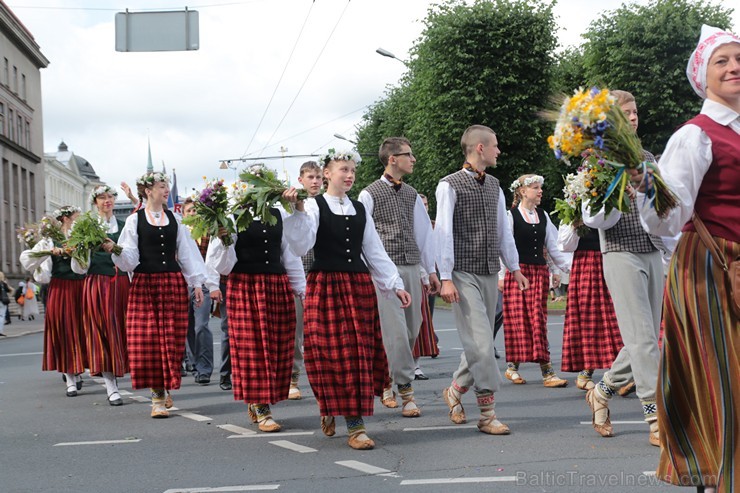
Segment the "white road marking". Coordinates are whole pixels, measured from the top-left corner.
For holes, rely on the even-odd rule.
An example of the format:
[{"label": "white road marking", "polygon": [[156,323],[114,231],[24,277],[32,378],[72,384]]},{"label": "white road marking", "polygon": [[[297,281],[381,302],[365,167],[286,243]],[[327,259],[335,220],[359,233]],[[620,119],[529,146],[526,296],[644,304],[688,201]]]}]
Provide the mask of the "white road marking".
[{"label": "white road marking", "polygon": [[367,474],[374,474],[372,475],[392,473],[392,471],[361,462],[353,460],[348,460],[346,461],[339,461],[335,462],[336,464],[353,469],[363,472]]},{"label": "white road marking", "polygon": [[[246,434],[231,435],[226,438],[257,438],[270,437],[274,439],[275,435],[271,433],[255,433],[250,435]],[[280,436],[301,436],[314,435],[314,432],[280,432]]]},{"label": "white road marking", "polygon": [[644,471],[642,474],[646,476],[656,476],[656,471]]},{"label": "white road marking", "polygon": [[152,401],[151,400],[139,395],[133,395],[129,398],[131,399],[138,402],[146,403],[150,403]]},{"label": "white road marking", "polygon": [[211,487],[189,488],[182,488],[168,489],[163,493],[205,493],[228,492],[256,491],[277,490],[280,485],[244,485],[242,486]]},{"label": "white road marking", "polygon": [[256,431],[230,424],[225,424],[223,425],[218,425],[218,428],[223,429],[230,432],[238,434],[247,435],[253,435],[257,433]]},{"label": "white road marking", "polygon": [[132,439],[128,440],[114,440],[92,441],[68,442],[57,443],[53,446],[65,446],[88,445],[116,444],[131,443],[136,443],[141,441],[141,439]]},{"label": "white road marking", "polygon": [[457,329],[455,328],[453,329],[435,329],[434,331],[435,333],[440,332],[457,332]]},{"label": "white road marking", "polygon": [[[611,421],[612,424],[648,424],[643,420],[639,420],[641,421]],[[580,424],[583,425],[590,425],[593,423],[590,421],[581,421]]]},{"label": "white road marking", "polygon": [[16,353],[4,354],[0,354],[0,357],[5,357],[22,356],[37,355],[41,355],[44,353],[42,352],[30,352],[28,353]]},{"label": "white road marking", "polygon": [[[194,413],[181,411],[176,414],[185,418],[193,420],[198,422],[213,421],[213,419],[209,417],[201,415]],[[176,410],[173,406],[170,411]]]},{"label": "white road marking", "polygon": [[122,396],[127,396],[132,395],[132,393],[128,391],[120,389],[119,388],[118,394]]},{"label": "white road marking", "polygon": [[502,482],[513,482],[517,481],[517,476],[502,476],[500,477],[481,477],[451,478],[420,479],[412,480],[404,480],[400,482],[400,485],[418,485],[441,484],[468,483]]},{"label": "white road marking", "polygon": [[318,450],[291,442],[286,440],[279,440],[275,441],[272,441],[268,443],[290,450],[301,453],[317,452]]},{"label": "white road marking", "polygon": [[410,427],[402,429],[404,432],[419,431],[431,431],[435,430],[458,429],[468,429],[477,428],[477,425],[447,425],[445,426],[441,426],[419,427]]}]

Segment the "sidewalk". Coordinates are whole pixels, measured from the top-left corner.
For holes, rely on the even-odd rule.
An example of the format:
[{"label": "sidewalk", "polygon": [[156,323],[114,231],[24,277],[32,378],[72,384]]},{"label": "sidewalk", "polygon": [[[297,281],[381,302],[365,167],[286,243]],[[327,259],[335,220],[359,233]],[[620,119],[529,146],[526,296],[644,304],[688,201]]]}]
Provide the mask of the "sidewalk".
[{"label": "sidewalk", "polygon": [[23,321],[19,320],[17,315],[11,316],[11,324],[2,326],[2,331],[7,337],[0,336],[0,345],[4,339],[5,340],[10,338],[17,337],[40,332],[43,332],[44,328],[44,313],[35,317],[35,320],[27,320]]}]

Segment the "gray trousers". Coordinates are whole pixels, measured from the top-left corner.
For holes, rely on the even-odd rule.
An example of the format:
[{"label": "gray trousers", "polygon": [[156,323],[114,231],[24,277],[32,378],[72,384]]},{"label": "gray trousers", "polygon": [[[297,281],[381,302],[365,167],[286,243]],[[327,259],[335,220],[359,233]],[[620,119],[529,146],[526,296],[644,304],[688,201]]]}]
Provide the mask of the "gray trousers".
[{"label": "gray trousers", "polygon": [[503,381],[494,356],[494,334],[496,309],[499,296],[497,275],[479,275],[458,271],[452,271],[452,280],[459,294],[460,301],[452,305],[459,336],[464,350],[459,367],[453,374],[454,381],[461,387],[468,388],[474,386],[476,391],[498,391]]},{"label": "gray trousers", "polygon": [[209,325],[211,306],[211,300],[209,297],[209,291],[204,285],[202,288],[204,300],[200,307],[195,307],[193,289],[188,287],[190,299],[189,308],[189,323],[186,341],[186,348],[188,359],[195,368],[197,375],[204,375],[210,377],[213,371],[213,335],[210,330]]},{"label": "gray trousers", "polygon": [[296,316],[295,346],[293,370],[293,374],[299,374],[304,364],[304,354],[303,349],[304,337],[303,308],[303,302],[299,296],[295,296]]},{"label": "gray trousers", "polygon": [[615,359],[611,367],[604,375],[604,381],[613,387],[618,388],[628,384],[633,377],[636,385],[636,394],[642,401],[655,399],[660,355],[658,347],[664,284],[662,261],[660,252],[656,251],[649,253],[607,252],[603,258],[604,276],[612,298],[624,346]]},{"label": "gray trousers", "polygon": [[392,380],[398,385],[404,385],[413,381],[416,366],[413,356],[413,348],[419,333],[422,321],[421,311],[422,295],[420,265],[396,266],[403,281],[405,289],[411,296],[412,304],[403,310],[400,300],[395,296],[388,298],[376,288],[382,336]]},{"label": "gray trousers", "polygon": [[231,377],[231,369],[230,346],[228,328],[228,317],[226,305],[226,290],[227,284],[221,281],[220,285],[223,301],[220,306],[221,321],[220,325],[221,331],[221,356],[220,377]]}]

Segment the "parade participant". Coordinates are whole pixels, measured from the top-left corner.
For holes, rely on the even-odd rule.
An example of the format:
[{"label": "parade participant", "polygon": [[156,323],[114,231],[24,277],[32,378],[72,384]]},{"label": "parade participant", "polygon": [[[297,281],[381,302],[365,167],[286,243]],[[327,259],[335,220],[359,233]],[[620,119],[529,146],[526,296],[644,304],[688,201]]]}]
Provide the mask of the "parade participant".
[{"label": "parade participant", "polygon": [[[662,218],[656,215],[649,198],[640,209],[641,218],[651,233],[667,236],[683,231],[670,266],[664,303],[664,335],[657,394],[661,452],[657,473],[659,479],[680,486],[696,486],[698,491],[707,493],[736,491],[740,459],[740,385],[737,378],[740,373],[740,324],[738,305],[737,284],[733,296],[727,272],[721,269],[722,255],[727,263],[738,260],[740,253],[740,36],[704,25],[699,43],[689,60],[687,74],[692,87],[704,101],[700,114],[678,129],[670,139],[661,158],[659,168],[662,177],[678,197],[678,206]],[[696,232],[700,221],[708,232],[706,239]],[[717,254],[711,253],[709,245],[713,242],[717,245]],[[637,203],[643,205],[644,194],[639,194]],[[634,186],[642,182],[638,174]]]},{"label": "parade participant", "polygon": [[264,432],[279,432],[282,426],[273,419],[270,405],[288,398],[294,358],[295,332],[296,325],[294,296],[305,296],[305,277],[300,259],[290,252],[283,230],[283,220],[288,215],[284,210],[272,208],[271,212],[277,219],[276,225],[270,225],[256,218],[245,231],[232,235],[234,240],[228,247],[218,238],[212,238],[207,257],[207,266],[228,277],[226,305],[229,315],[229,341],[231,353],[232,381],[234,399],[246,401],[249,418]]},{"label": "parade participant", "polygon": [[[587,201],[582,204],[584,225],[599,229],[604,275],[613,302],[621,336],[624,345],[608,370],[596,386],[586,394],[586,400],[591,410],[593,428],[603,437],[614,436],[608,405],[611,398],[634,378],[636,393],[642,404],[644,419],[650,425],[649,444],[659,446],[655,396],[659,357],[658,342],[664,281],[661,251],[665,249],[660,237],[648,234],[641,225],[634,193],[630,188],[630,210],[623,212],[614,209],[607,215],[603,209],[592,214]],[[637,107],[634,96],[626,91],[613,90],[613,94],[636,132],[639,122]],[[654,162],[654,156],[644,150],[644,160]]]},{"label": "parade participant", "polygon": [[[77,375],[83,372],[89,366],[82,317],[82,304],[84,276],[72,271],[71,258],[66,255],[60,243],[56,243],[48,238],[44,238],[31,249],[21,253],[20,262],[27,271],[34,272],[38,270],[38,276],[50,279],[44,325],[44,347],[42,365],[42,371],[60,371],[66,384],[66,396],[71,397],[76,396],[81,387],[81,380]],[[61,229],[65,236],[69,235],[72,225],[80,213],[80,209],[73,206],[65,206],[52,212],[52,216],[61,223]],[[51,255],[39,257],[32,257],[30,252],[50,251]]]},{"label": "parade participant", "polygon": [[202,286],[207,279],[205,265],[189,232],[165,206],[170,192],[168,177],[163,172],[146,173],[137,180],[137,190],[140,202],[146,201],[146,206],[127,218],[117,244],[123,249],[120,255],[112,254],[112,260],[119,269],[134,273],[127,306],[126,333],[128,345],[132,385],[134,389],[152,388],[152,418],[168,418],[167,408],[173,404],[168,390],[179,389],[181,382],[180,370],[188,324],[188,286],[192,287],[197,307],[203,302]]},{"label": "parade participant", "polygon": [[[295,296],[296,312],[296,332],[295,349],[293,369],[291,377],[289,396],[289,400],[300,400],[302,397],[300,389],[298,385],[301,369],[304,365],[304,333],[303,310],[303,301],[301,297]],[[310,199],[319,194],[323,183],[323,179],[321,168],[316,161],[307,161],[302,164],[299,171],[298,181],[308,193]],[[307,254],[301,257],[305,275],[307,276],[314,259],[313,250],[309,250]]]},{"label": "parade participant", "polygon": [[529,280],[529,290],[522,291],[516,278],[510,273],[506,273],[503,296],[504,300],[505,343],[507,363],[505,377],[515,384],[527,383],[518,373],[520,362],[534,362],[539,363],[544,386],[552,388],[567,386],[567,381],[558,377],[552,367],[547,336],[547,299],[550,281],[550,274],[544,249],[557,267],[566,273],[569,269],[568,259],[557,249],[557,231],[546,212],[541,208],[543,177],[527,173],[514,181],[510,188],[514,196],[512,207],[507,213],[508,222],[512,231],[518,253],[522,274]]},{"label": "parade participant", "polygon": [[[386,252],[395,265],[412,299],[412,304],[404,309],[398,299],[383,297],[381,291],[377,289],[379,313],[382,333],[392,379],[402,400],[402,417],[419,417],[422,411],[415,402],[412,382],[415,377],[415,366],[413,350],[422,322],[422,298],[439,291],[439,282],[435,270],[431,221],[415,188],[402,182],[404,176],[412,173],[416,161],[409,141],[401,137],[385,138],[379,149],[379,160],[384,166],[384,175],[369,185],[359,194],[358,199],[364,206],[367,214],[371,216]],[[394,393],[390,386],[383,391],[382,402],[386,407],[395,408],[397,404]],[[421,267],[428,273],[428,280],[423,290]]]},{"label": "parade participant", "polygon": [[388,383],[388,366],[381,333],[374,282],[385,296],[397,296],[401,301],[401,307],[406,308],[411,302],[396,268],[385,251],[375,228],[372,217],[361,203],[346,197],[355,180],[355,171],[359,156],[351,152],[340,153],[333,150],[319,160],[327,186],[326,192],[307,202],[297,204],[298,212],[285,219],[286,232],[295,254],[303,255],[313,246],[315,259],[308,276],[304,318],[305,341],[305,361],[308,378],[319,405],[322,430],[328,437],[335,434],[335,416],[344,415],[349,436],[348,445],[354,449],[372,449],[375,444],[367,435],[363,417],[373,415],[373,395],[381,396]]},{"label": "parade participant", "polygon": [[497,281],[501,257],[522,291],[528,289],[528,282],[520,270],[518,255],[512,234],[506,223],[505,199],[497,179],[485,172],[486,168],[495,166],[500,153],[497,137],[493,130],[483,125],[473,125],[465,130],[460,141],[465,161],[462,170],[445,177],[439,182],[436,192],[437,210],[434,233],[437,252],[436,261],[442,282],[441,297],[452,306],[458,331],[464,351],[450,386],[442,392],[448,408],[451,421],[458,424],[467,422],[461,399],[473,385],[481,415],[477,428],[484,433],[497,435],[510,433],[509,427],[497,419],[494,407],[494,393],[499,390],[502,380],[499,369],[495,362],[493,338],[498,286]]},{"label": "parade participant", "polygon": [[558,239],[558,246],[561,251],[574,252],[564,321],[561,370],[565,372],[579,372],[575,382],[577,388],[588,391],[595,387],[592,377],[595,369],[609,368],[623,345],[620,334],[613,303],[603,275],[603,262],[600,247],[598,230],[591,228],[581,237],[576,232],[581,223],[569,225],[561,224]]},{"label": "parade participant", "polygon": [[[437,358],[439,354],[438,340],[434,330],[433,319],[433,315],[436,298],[439,294],[438,290],[436,293],[422,296],[422,305],[421,310],[422,322],[417,339],[413,347],[413,355],[415,364],[414,377],[415,380],[428,380],[421,367],[420,360],[422,356],[427,356],[433,358]],[[426,213],[428,214],[428,200],[426,196],[420,193],[420,197]],[[422,282],[422,287],[424,284],[424,277],[428,274],[421,268]],[[430,221],[433,228],[434,222]]]}]

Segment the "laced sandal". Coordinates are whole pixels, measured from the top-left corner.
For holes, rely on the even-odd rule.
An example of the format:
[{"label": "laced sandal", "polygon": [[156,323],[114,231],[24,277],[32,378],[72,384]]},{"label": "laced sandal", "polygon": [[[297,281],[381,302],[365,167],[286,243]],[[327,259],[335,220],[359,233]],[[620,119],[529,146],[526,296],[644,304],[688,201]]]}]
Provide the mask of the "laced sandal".
[{"label": "laced sandal", "polygon": [[421,411],[416,405],[415,401],[412,396],[412,398],[408,400],[404,400],[402,407],[402,416],[407,417],[421,417]]},{"label": "laced sandal", "polygon": [[507,369],[505,373],[505,377],[513,383],[518,385],[525,384],[526,384],[526,380],[522,378],[518,372],[518,371],[510,369]]},{"label": "laced sandal", "polygon": [[375,444],[373,440],[368,437],[365,431],[361,431],[353,433],[349,436],[348,441],[348,445],[352,448],[356,450],[369,450],[374,448]]},{"label": "laced sandal", "polygon": [[168,409],[172,408],[174,404],[173,399],[170,393],[168,392],[167,391],[164,405],[166,409]]},{"label": "laced sandal", "polygon": [[279,432],[281,429],[281,425],[274,421],[271,415],[259,421],[258,426],[258,430],[269,433],[275,432]]},{"label": "laced sandal", "polygon": [[657,447],[660,447],[660,441],[659,434],[656,430],[656,432],[650,432],[649,437],[649,441],[650,445]]},{"label": "laced sandal", "polygon": [[152,406],[151,417],[157,419],[163,419],[169,417],[169,413],[166,408],[164,402],[158,401],[153,401]]},{"label": "laced sandal", "polygon": [[321,416],[321,429],[324,434],[329,437],[334,436],[335,432],[336,422],[334,416]]},{"label": "laced sandal", "polygon": [[[595,396],[595,390],[589,390],[586,394],[585,398],[592,413],[592,424],[596,432],[600,434],[603,437],[610,437],[614,436],[613,429],[610,419],[610,411],[607,403],[600,400]],[[602,424],[596,424],[596,413],[605,410],[606,410],[606,421]]]},{"label": "laced sandal", "polygon": [[564,379],[559,378],[558,376],[553,374],[547,377],[543,378],[543,386],[550,388],[560,388],[567,387],[568,381]]},{"label": "laced sandal", "polygon": [[291,383],[290,385],[288,397],[289,400],[300,400],[302,399],[302,395],[297,383],[295,384]]},{"label": "laced sandal", "polygon": [[595,388],[595,384],[592,379],[587,379],[579,377],[575,380],[575,384],[578,389],[587,391],[592,389]]},{"label": "laced sandal", "polygon": [[619,389],[617,392],[621,397],[626,397],[630,394],[636,391],[636,386],[634,381],[632,381]]},{"label": "laced sandal", "polygon": [[254,409],[254,405],[252,404],[248,404],[247,410],[248,416],[250,420],[253,424],[258,422],[258,418],[256,413]]},{"label": "laced sandal", "polygon": [[[449,408],[449,417],[452,422],[456,424],[463,424],[467,422],[465,412],[460,400],[454,397],[451,392],[449,387],[443,390],[443,397],[445,402]],[[459,413],[454,411],[454,410],[458,405],[460,409]]]},{"label": "laced sandal", "polygon": [[482,418],[479,421],[477,425],[479,430],[484,433],[492,435],[506,435],[510,434],[510,430],[508,426],[500,422],[495,415],[494,416]]},{"label": "laced sandal", "polygon": [[396,400],[396,394],[391,388],[383,389],[383,395],[382,393],[381,401],[384,406],[388,408],[397,408],[398,404]]}]

